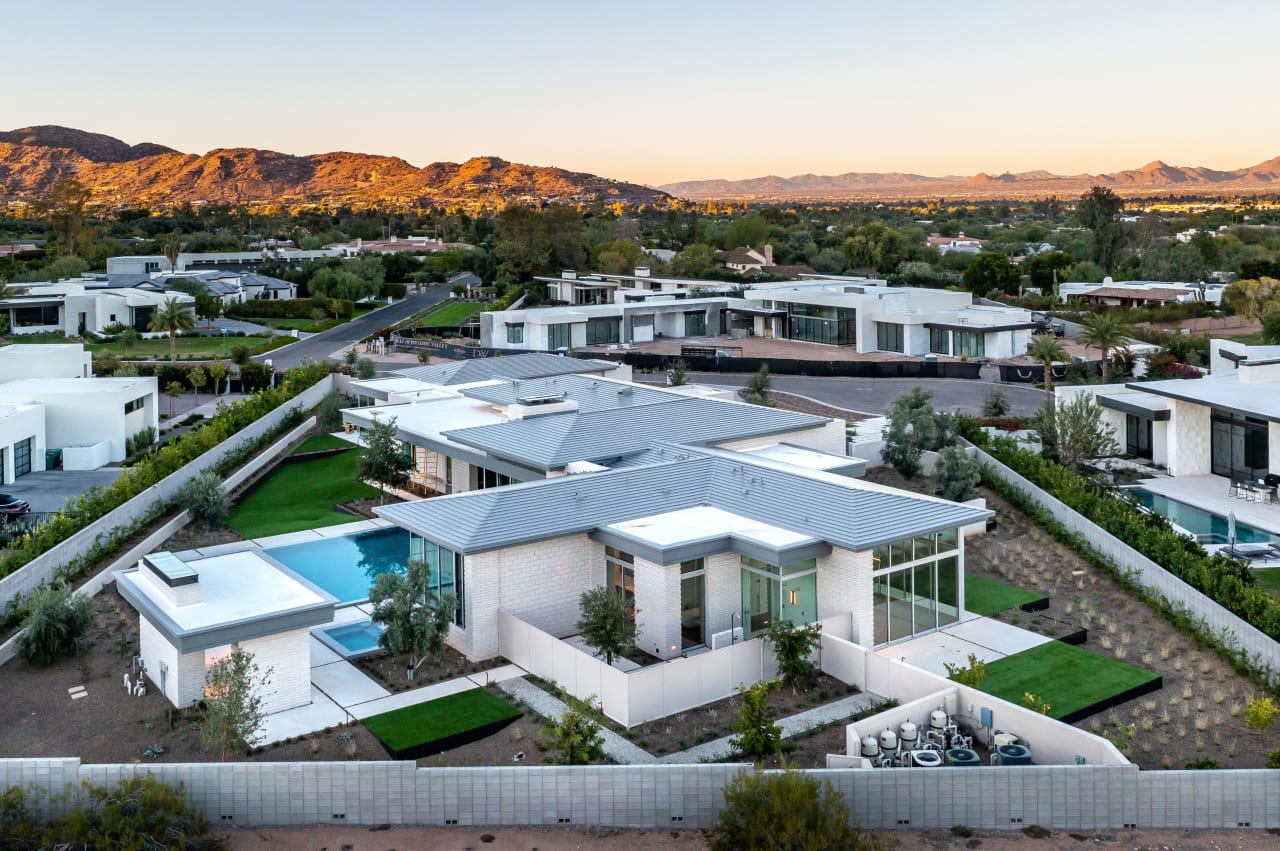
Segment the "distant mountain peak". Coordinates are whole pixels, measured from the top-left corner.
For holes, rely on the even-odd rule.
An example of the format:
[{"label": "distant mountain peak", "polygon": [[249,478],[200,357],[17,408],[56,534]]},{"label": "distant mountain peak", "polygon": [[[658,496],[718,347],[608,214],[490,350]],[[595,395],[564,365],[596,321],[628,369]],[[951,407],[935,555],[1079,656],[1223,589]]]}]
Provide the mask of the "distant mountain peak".
[{"label": "distant mountain peak", "polygon": [[214,148],[203,155],[187,154],[151,142],[133,146],[109,136],[54,125],[0,132],[0,192],[4,197],[40,199],[59,183],[74,177],[90,187],[96,203],[124,205],[167,204],[201,201],[235,203],[261,201],[338,202],[372,206],[442,203],[476,206],[522,203],[607,201],[664,206],[671,198],[660,190],[563,169],[511,163],[497,156],[472,157],[461,164],[435,162],[420,169],[397,157],[345,152],[298,156],[249,147]]}]

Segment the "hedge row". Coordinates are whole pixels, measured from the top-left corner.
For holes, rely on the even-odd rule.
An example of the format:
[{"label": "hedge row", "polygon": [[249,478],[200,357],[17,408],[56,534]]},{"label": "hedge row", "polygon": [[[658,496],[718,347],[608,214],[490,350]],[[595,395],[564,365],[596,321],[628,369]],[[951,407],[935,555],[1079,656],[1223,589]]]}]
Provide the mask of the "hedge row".
[{"label": "hedge row", "polygon": [[[289,371],[274,389],[262,391],[231,405],[220,406],[218,412],[201,428],[188,432],[147,455],[110,484],[94,486],[78,497],[69,499],[65,507],[49,516],[0,552],[0,578],[8,575],[147,489],[323,379],[330,371],[328,363],[310,363]],[[233,466],[243,460],[254,447],[250,445],[238,448],[221,467]]]},{"label": "hedge row", "polygon": [[[230,317],[267,318],[290,318],[309,319],[318,306],[309,299],[274,300],[255,299],[244,302],[228,305],[225,310],[225,314]],[[354,315],[355,306],[353,301],[344,299],[327,299],[322,309],[328,314],[348,319]]]},{"label": "hedge row", "polygon": [[1280,599],[1257,586],[1248,565],[1220,553],[1211,556],[1194,540],[1174,530],[1167,519],[1157,514],[1141,511],[1130,502],[1084,476],[1002,439],[987,442],[980,431],[962,428],[968,437],[1005,465],[1168,571],[1274,639],[1280,640]]}]

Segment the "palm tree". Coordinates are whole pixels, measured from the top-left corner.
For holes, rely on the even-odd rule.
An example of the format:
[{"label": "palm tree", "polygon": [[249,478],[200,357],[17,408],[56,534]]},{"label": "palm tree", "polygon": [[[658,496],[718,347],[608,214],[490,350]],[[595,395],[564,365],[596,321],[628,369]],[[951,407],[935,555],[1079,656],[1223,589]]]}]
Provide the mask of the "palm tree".
[{"label": "palm tree", "polygon": [[1042,364],[1046,397],[1046,404],[1052,408],[1053,402],[1053,391],[1051,367],[1054,362],[1065,361],[1068,356],[1064,343],[1051,333],[1033,335],[1032,339],[1027,348],[1027,355]]},{"label": "palm tree", "polygon": [[180,301],[174,296],[170,296],[154,309],[147,330],[156,333],[168,333],[170,342],[170,362],[176,362],[176,337],[178,333],[194,331],[196,327],[196,317],[190,304]]},{"label": "palm tree", "polygon": [[176,271],[176,262],[181,252],[181,239],[179,233],[176,231],[168,236],[162,246],[162,251],[167,260],[169,261],[171,274]]},{"label": "palm tree", "polygon": [[1078,338],[1088,348],[1097,348],[1101,351],[1103,384],[1109,381],[1109,355],[1112,350],[1123,346],[1125,341],[1124,326],[1115,314],[1107,312],[1093,314],[1082,321],[1083,330],[1079,333]]}]

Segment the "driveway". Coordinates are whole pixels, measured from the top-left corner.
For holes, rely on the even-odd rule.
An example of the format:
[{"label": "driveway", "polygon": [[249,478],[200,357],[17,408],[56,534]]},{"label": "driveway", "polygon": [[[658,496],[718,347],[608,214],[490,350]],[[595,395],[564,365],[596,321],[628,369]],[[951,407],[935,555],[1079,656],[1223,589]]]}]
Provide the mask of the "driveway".
[{"label": "driveway", "polygon": [[17,479],[14,483],[4,487],[3,491],[29,501],[33,512],[53,512],[62,508],[68,498],[78,496],[94,485],[111,483],[123,472],[121,467],[105,467],[94,471],[72,471],[56,470],[32,472]]},{"label": "driveway", "polygon": [[[775,390],[806,396],[837,407],[875,415],[883,414],[894,397],[916,386],[922,387],[933,394],[933,405],[940,410],[979,414],[984,399],[994,385],[1002,388],[1013,415],[1033,415],[1043,402],[1044,392],[1032,387],[1006,384],[996,385],[986,381],[954,379],[907,379],[891,378],[873,379],[785,376],[774,375],[771,383]],[[744,386],[750,375],[715,373],[689,373],[690,382],[715,385]]]},{"label": "driveway", "polygon": [[334,328],[308,336],[296,343],[254,358],[257,362],[268,358],[278,370],[286,370],[301,364],[303,360],[319,361],[326,359],[333,353],[369,336],[378,330],[402,320],[448,297],[449,289],[444,283],[422,289],[422,293],[415,293],[396,303],[373,311]]}]

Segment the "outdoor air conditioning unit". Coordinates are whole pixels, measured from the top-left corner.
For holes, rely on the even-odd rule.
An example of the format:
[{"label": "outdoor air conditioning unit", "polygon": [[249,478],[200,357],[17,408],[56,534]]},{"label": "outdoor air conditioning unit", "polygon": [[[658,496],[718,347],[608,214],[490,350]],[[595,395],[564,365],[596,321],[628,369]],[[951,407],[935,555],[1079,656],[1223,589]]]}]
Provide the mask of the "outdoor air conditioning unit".
[{"label": "outdoor air conditioning unit", "polygon": [[744,635],[742,627],[736,627],[731,630],[726,630],[712,634],[711,639],[711,649],[716,650],[744,640]]}]

